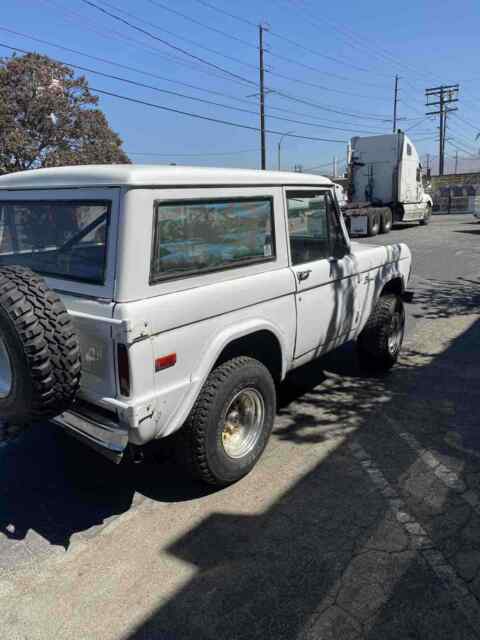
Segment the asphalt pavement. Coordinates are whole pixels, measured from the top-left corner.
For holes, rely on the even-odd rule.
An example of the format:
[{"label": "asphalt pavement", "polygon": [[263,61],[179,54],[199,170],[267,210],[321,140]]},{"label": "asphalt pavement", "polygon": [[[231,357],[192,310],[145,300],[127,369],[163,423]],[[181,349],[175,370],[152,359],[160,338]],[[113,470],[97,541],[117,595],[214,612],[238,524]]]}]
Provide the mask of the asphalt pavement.
[{"label": "asphalt pavement", "polygon": [[408,307],[408,330],[400,362],[387,377],[369,378],[359,370],[351,344],[294,373],[283,385],[274,434],[260,463],[246,479],[222,491],[208,490],[187,480],[169,459],[157,452],[141,465],[114,466],[48,424],[37,427],[0,451],[0,636],[6,640],[87,639],[118,640],[241,640],[246,639],[325,640],[472,639],[480,637],[480,320],[480,225],[467,215],[434,216],[428,228],[409,225],[394,229],[389,235],[360,241],[369,243],[406,242],[413,252],[415,299]]}]

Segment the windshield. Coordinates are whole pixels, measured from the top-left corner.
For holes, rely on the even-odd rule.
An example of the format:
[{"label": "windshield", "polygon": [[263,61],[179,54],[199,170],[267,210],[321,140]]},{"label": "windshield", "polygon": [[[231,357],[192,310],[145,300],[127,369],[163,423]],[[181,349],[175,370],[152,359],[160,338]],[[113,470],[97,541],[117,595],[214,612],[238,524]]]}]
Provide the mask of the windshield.
[{"label": "windshield", "polygon": [[0,202],[0,265],[21,265],[43,274],[61,278],[77,280],[103,284],[106,264],[106,248],[110,203],[105,201],[6,201]]}]

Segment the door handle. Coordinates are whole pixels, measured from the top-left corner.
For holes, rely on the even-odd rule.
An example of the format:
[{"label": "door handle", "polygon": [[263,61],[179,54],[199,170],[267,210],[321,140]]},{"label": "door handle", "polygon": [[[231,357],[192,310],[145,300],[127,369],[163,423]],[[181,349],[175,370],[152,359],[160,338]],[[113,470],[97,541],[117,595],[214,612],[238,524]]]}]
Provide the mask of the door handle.
[{"label": "door handle", "polygon": [[306,270],[305,270],[297,272],[297,275],[299,282],[306,280],[310,275],[312,270],[310,269]]}]

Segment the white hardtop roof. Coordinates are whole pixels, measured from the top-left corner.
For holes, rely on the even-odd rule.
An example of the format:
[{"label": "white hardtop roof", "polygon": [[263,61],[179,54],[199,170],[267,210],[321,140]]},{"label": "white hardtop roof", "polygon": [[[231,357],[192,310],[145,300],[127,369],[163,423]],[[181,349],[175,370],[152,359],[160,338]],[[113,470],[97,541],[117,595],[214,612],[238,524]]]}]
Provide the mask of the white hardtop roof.
[{"label": "white hardtop roof", "polygon": [[330,179],[322,176],[301,173],[221,168],[153,165],[125,165],[89,165],[60,167],[32,170],[8,174],[0,177],[0,189],[9,190],[64,188],[130,186],[174,187],[179,186],[228,186],[297,185],[332,186]]}]

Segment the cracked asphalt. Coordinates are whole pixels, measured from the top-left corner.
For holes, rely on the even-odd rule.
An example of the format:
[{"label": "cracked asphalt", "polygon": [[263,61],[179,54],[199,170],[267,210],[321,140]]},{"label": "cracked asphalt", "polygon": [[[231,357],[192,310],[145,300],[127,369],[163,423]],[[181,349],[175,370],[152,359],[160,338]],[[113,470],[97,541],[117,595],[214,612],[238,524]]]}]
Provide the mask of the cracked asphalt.
[{"label": "cracked asphalt", "polygon": [[465,216],[435,216],[428,228],[412,226],[395,229],[389,236],[360,242],[406,241],[413,251],[415,301],[408,309],[408,331],[400,363],[386,378],[370,378],[360,373],[351,344],[296,372],[283,386],[274,434],[261,462],[244,481],[221,491],[209,491],[181,476],[177,467],[157,453],[144,464],[114,466],[46,424],[27,433],[18,441],[0,450],[0,636],[6,640],[78,639],[127,640],[241,640],[245,639],[306,640],[472,639],[480,637],[480,315],[480,225]]}]

